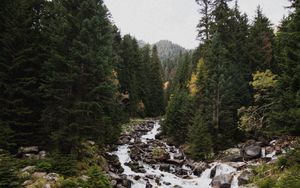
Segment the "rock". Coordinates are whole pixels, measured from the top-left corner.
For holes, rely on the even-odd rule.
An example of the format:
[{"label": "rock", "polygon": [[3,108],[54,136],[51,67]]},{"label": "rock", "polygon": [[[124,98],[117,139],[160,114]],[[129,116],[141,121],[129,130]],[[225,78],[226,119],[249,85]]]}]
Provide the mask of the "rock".
[{"label": "rock", "polygon": [[231,148],[229,149],[228,149],[222,152],[222,161],[227,162],[237,162],[242,161],[242,158],[240,154],[240,149],[238,148]]},{"label": "rock", "polygon": [[130,188],[132,183],[131,181],[127,179],[123,179],[122,181],[122,185],[127,188]]},{"label": "rock", "polygon": [[161,140],[163,137],[163,133],[161,132],[155,135],[155,139]]},{"label": "rock", "polygon": [[246,166],[246,163],[244,162],[226,162],[228,163],[224,163],[227,164],[229,166],[230,166],[237,169],[238,170],[240,170]]},{"label": "rock", "polygon": [[117,181],[115,180],[111,180],[111,184],[113,188],[114,187],[117,185]]},{"label": "rock", "polygon": [[136,181],[140,179],[141,177],[139,175],[135,175],[137,176],[134,176],[134,180],[136,180]]},{"label": "rock", "polygon": [[148,182],[147,181],[145,188],[152,188],[152,185]]},{"label": "rock", "polygon": [[261,157],[261,147],[259,146],[249,146],[245,147],[245,148],[241,150],[243,157],[247,159],[253,159]]},{"label": "rock", "polygon": [[174,159],[180,160],[184,159],[184,155],[181,153],[175,153],[174,155]]},{"label": "rock", "polygon": [[170,165],[168,164],[161,164],[159,168],[159,170],[169,172],[170,170]]},{"label": "rock", "polygon": [[83,181],[83,182],[87,182],[88,181],[90,177],[86,175],[82,175],[82,177],[81,175],[79,179]]},{"label": "rock", "polygon": [[172,184],[169,182],[164,182],[162,183],[168,186]]},{"label": "rock", "polygon": [[145,177],[149,179],[154,179],[156,177],[153,175],[147,174]]},{"label": "rock", "polygon": [[196,162],[198,163],[193,163],[193,167],[192,167],[194,175],[200,176],[204,170],[208,167],[207,163],[203,162]]},{"label": "rock", "polygon": [[47,155],[46,151],[40,151],[38,154],[39,157],[37,158],[41,159],[45,159]]},{"label": "rock", "polygon": [[169,159],[165,162],[172,164],[181,166],[179,165],[182,165],[184,162],[184,160],[170,159]]},{"label": "rock", "polygon": [[122,179],[120,176],[112,172],[109,172],[109,176],[110,176],[112,180],[121,181]]},{"label": "rock", "polygon": [[28,166],[26,167],[22,169],[21,168],[21,172],[26,172],[33,173],[35,171],[36,167],[34,166]]},{"label": "rock", "polygon": [[183,175],[188,175],[188,171],[179,167],[180,168],[176,168],[175,171],[176,175],[185,176]]},{"label": "rock", "polygon": [[51,188],[51,185],[49,184],[45,184],[43,188]]},{"label": "rock", "polygon": [[176,185],[172,188],[184,188],[182,186]]},{"label": "rock", "polygon": [[90,140],[87,141],[87,142],[90,146],[94,146],[95,144],[95,142]]},{"label": "rock", "polygon": [[42,178],[48,174],[45,172],[34,172],[32,176],[33,178],[37,179]]},{"label": "rock", "polygon": [[38,147],[39,146],[32,146],[28,147],[20,147],[18,150],[18,154],[23,154],[32,153],[37,154],[39,150]]},{"label": "rock", "polygon": [[239,175],[238,180],[238,185],[241,185],[248,184],[250,181],[254,176],[253,172],[250,170],[246,170],[244,171]]},{"label": "rock", "polygon": [[231,183],[233,179],[233,176],[229,174],[225,174],[223,175],[219,175],[213,178],[211,183],[210,185],[215,188],[229,188],[231,187]]},{"label": "rock", "polygon": [[52,181],[58,181],[59,179],[59,174],[55,173],[51,173],[47,174],[44,178],[47,180]]},{"label": "rock", "polygon": [[34,183],[33,182],[32,180],[27,180],[23,182],[22,185],[23,186],[25,187]]},{"label": "rock", "polygon": [[214,178],[216,174],[217,166],[217,165],[213,168],[212,169],[210,173],[210,178]]}]

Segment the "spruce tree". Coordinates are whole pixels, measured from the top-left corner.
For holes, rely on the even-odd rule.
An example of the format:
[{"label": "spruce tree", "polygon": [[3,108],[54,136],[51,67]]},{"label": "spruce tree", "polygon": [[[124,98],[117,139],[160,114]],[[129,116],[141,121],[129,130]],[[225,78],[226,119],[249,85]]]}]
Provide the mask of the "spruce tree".
[{"label": "spruce tree", "polygon": [[189,151],[194,159],[203,160],[210,158],[212,154],[213,150],[213,144],[211,135],[209,130],[209,126],[208,128],[206,123],[207,119],[203,113],[199,111],[195,117],[194,120],[193,124],[189,127],[189,135],[188,133],[189,141]]},{"label": "spruce tree", "polygon": [[[2,2],[1,8],[0,55],[0,85],[1,89],[0,102],[1,106],[0,115],[0,127],[1,147],[14,150],[16,147],[40,144],[41,134],[40,115],[43,105],[40,96],[39,88],[41,81],[40,74],[44,59],[43,43],[42,27],[40,21],[43,10],[43,1],[39,0],[22,1],[24,0],[16,1],[6,1]],[[11,147],[8,147],[8,141]]]},{"label": "spruce tree", "polygon": [[263,71],[267,69],[274,70],[275,66],[274,63],[274,59],[273,55],[274,51],[274,34],[270,20],[265,16],[264,16],[260,7],[258,7],[256,11],[256,15],[254,19],[254,22],[250,29],[250,33],[248,42],[249,44],[249,52],[250,66],[251,72],[259,71]]},{"label": "spruce tree", "polygon": [[271,112],[271,116],[270,120],[271,130],[281,133],[289,133],[295,135],[300,135],[300,124],[299,120],[300,114],[300,66],[299,61],[300,63],[300,22],[299,24],[300,16],[300,2],[297,0],[291,0],[292,4],[293,12],[284,20],[282,25],[278,33],[277,44],[279,49],[278,54],[276,58],[279,63],[279,71],[278,86],[274,96],[273,102],[275,103]]},{"label": "spruce tree", "polygon": [[44,84],[41,86],[47,101],[42,118],[43,122],[51,132],[51,136],[52,146],[61,152],[67,154],[72,153],[76,155],[78,147],[83,140],[90,139],[97,141],[97,143],[102,144],[108,143],[115,135],[118,131],[118,127],[112,118],[112,113],[116,107],[114,94],[115,90],[112,61],[112,26],[109,20],[107,11],[102,1],[92,0],[82,1],[74,0],[70,1],[64,0],[54,0],[48,6],[49,16],[45,18],[45,25],[48,36],[51,40],[49,45],[50,55],[45,68],[47,73],[44,76]]},{"label": "spruce tree", "polygon": [[157,116],[161,115],[164,111],[164,94],[162,78],[161,71],[161,64],[159,59],[157,49],[155,45],[152,49],[151,58],[151,60],[149,72],[149,89],[151,93],[151,103],[147,108],[148,114],[151,116]]}]

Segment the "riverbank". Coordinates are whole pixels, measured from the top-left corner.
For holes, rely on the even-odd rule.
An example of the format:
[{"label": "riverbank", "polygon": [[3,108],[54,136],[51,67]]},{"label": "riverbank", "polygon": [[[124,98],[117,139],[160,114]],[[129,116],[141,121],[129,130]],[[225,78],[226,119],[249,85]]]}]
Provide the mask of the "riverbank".
[{"label": "riverbank", "polygon": [[188,187],[186,188],[201,187],[205,188],[214,187],[230,187],[234,188],[243,187],[258,187],[251,182],[259,183],[256,172],[259,167],[264,165],[275,164],[279,157],[294,149],[292,144],[295,144],[295,138],[289,137],[281,138],[267,142],[259,142],[252,140],[242,143],[236,148],[231,148],[222,152],[218,159],[211,163],[194,161],[186,157],[185,153],[180,149],[169,145],[162,140],[159,140],[160,126],[159,121],[150,120],[133,127],[133,131],[122,134],[117,146],[112,146],[112,151],[108,153],[109,163],[111,168],[109,173],[112,179],[112,187],[131,187],[135,188],[150,187]]}]

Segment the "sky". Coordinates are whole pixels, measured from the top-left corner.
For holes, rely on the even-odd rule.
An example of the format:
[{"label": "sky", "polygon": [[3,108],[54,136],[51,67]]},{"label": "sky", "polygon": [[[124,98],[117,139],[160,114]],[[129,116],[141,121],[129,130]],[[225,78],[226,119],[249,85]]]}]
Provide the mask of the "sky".
[{"label": "sky", "polygon": [[[169,40],[182,46],[188,49],[192,49],[198,46],[199,42],[196,38],[197,34],[196,26],[200,18],[200,14],[198,12],[199,7],[195,2],[195,0],[103,0],[110,12],[113,22],[117,25],[120,30],[122,35],[126,34],[130,34],[138,39],[146,42],[152,44],[161,40]],[[275,26],[279,24],[284,15],[288,15],[288,10],[284,8],[289,5],[288,0],[238,0],[241,11],[247,13],[250,20],[254,17],[256,8],[259,4],[262,8],[264,13],[271,21]]]}]

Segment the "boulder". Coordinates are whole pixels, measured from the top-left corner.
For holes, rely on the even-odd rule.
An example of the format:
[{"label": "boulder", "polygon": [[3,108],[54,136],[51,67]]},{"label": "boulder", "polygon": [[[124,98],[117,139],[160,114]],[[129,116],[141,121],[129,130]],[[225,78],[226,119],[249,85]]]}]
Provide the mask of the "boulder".
[{"label": "boulder", "polygon": [[44,178],[47,180],[51,181],[55,181],[55,182],[59,180],[59,174],[55,173],[51,173],[47,174]]},{"label": "boulder", "polygon": [[231,148],[229,149],[228,149],[224,151],[221,153],[222,157],[221,156],[222,160],[222,161],[227,162],[237,162],[242,161],[242,158],[240,154],[240,149],[238,148]]},{"label": "boulder", "polygon": [[182,165],[184,162],[184,160],[170,159],[169,159],[165,162],[172,164],[181,166],[179,165]]},{"label": "boulder", "polygon": [[241,185],[248,184],[250,181],[254,176],[253,172],[250,170],[246,170],[242,172],[238,177],[238,184]]},{"label": "boulder", "polygon": [[49,184],[45,184],[43,188],[51,188],[51,185]]},{"label": "boulder", "polygon": [[219,175],[213,178],[211,183],[210,185],[215,188],[229,188],[231,187],[231,183],[233,179],[233,176],[230,174],[222,174],[224,175]]},{"label": "boulder", "polygon": [[38,158],[41,159],[45,159],[47,155],[46,151],[40,151],[38,154]]},{"label": "boulder", "polygon": [[205,169],[209,167],[208,166],[207,163],[203,162],[195,162],[197,163],[193,163],[193,167],[192,167],[194,175],[200,176]]},{"label": "boulder", "polygon": [[245,148],[241,150],[242,154],[245,159],[253,159],[261,157],[261,147],[259,146],[249,146],[245,147]]},{"label": "boulder", "polygon": [[36,179],[42,178],[48,174],[45,172],[34,172],[32,176],[35,180]]},{"label": "boulder", "polygon": [[159,168],[162,172],[163,171],[169,172],[170,170],[170,165],[168,164],[161,164]]},{"label": "boulder", "polygon": [[174,159],[180,160],[184,159],[184,155],[181,153],[175,153],[174,155]]},{"label": "boulder", "polygon": [[21,168],[21,172],[26,172],[33,173],[35,171],[36,167],[34,166],[28,166],[26,167],[22,169]]},{"label": "boulder", "polygon": [[117,182],[122,180],[122,178],[118,175],[112,172],[109,172],[109,176],[110,176],[112,180],[116,180]]},{"label": "boulder", "polygon": [[20,147],[18,150],[18,154],[25,154],[32,153],[37,154],[39,150],[38,146],[31,146],[29,147]]},{"label": "boulder", "polygon": [[226,165],[230,166],[237,169],[238,170],[239,170],[243,169],[246,165],[246,163],[244,162],[228,162],[224,164],[228,164]]}]

